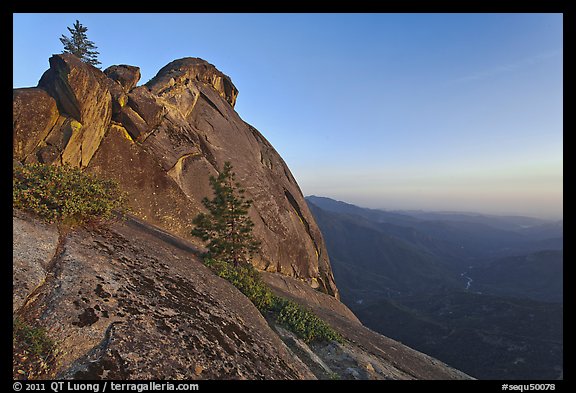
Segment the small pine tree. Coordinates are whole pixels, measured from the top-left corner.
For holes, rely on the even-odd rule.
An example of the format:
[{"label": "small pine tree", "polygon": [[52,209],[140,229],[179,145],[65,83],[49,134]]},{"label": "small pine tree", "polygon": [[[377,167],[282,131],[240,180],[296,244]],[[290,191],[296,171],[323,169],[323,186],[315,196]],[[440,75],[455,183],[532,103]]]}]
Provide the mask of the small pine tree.
[{"label": "small pine tree", "polygon": [[96,58],[99,54],[96,46],[93,41],[88,40],[86,33],[88,28],[83,26],[77,19],[76,22],[73,26],[73,28],[67,27],[71,35],[70,37],[62,36],[60,40],[64,46],[64,49],[62,53],[69,53],[75,55],[84,62],[96,66],[102,63]]},{"label": "small pine tree", "polygon": [[223,170],[217,177],[211,176],[210,183],[214,193],[214,199],[204,198],[202,202],[208,210],[208,214],[202,212],[192,221],[196,225],[191,234],[207,242],[208,251],[205,257],[232,263],[237,267],[240,262],[248,263],[253,255],[259,249],[260,243],[252,236],[253,223],[247,214],[252,202],[244,197],[245,191],[235,180],[235,174],[232,170],[231,162],[225,162]]}]

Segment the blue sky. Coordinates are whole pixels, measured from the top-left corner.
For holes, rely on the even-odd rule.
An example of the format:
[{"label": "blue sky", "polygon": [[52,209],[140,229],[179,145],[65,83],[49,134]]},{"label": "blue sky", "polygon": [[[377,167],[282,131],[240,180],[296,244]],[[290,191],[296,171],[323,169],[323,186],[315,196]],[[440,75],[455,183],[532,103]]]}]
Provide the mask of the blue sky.
[{"label": "blue sky", "polygon": [[563,23],[562,14],[14,14],[14,87],[35,86],[48,65],[48,57],[63,50],[59,38],[77,19],[88,28],[88,37],[97,44],[103,69],[114,64],[129,64],[141,67],[141,84],[151,79],[162,66],[175,59],[188,56],[204,58],[231,77],[240,92],[235,109],[242,118],[260,130],[283,156],[306,195],[322,195],[374,208],[468,211],[515,214],[561,218],[563,209]]}]

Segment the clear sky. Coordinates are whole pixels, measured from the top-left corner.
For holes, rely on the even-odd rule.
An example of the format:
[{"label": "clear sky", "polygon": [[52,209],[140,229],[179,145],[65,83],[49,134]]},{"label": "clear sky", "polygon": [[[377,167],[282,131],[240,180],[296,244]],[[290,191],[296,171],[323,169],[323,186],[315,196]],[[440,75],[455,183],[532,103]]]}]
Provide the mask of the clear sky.
[{"label": "clear sky", "polygon": [[144,84],[163,66],[174,59],[191,56],[204,58],[230,77],[240,92],[235,109],[243,119],[259,129],[282,155],[306,195],[326,196],[373,208],[471,211],[528,215],[561,219],[563,210],[563,19],[561,14],[14,14],[13,87],[35,86],[48,65],[48,57],[63,50],[59,38],[77,19],[88,28],[88,37],[97,44],[103,69],[116,63],[140,66]]}]

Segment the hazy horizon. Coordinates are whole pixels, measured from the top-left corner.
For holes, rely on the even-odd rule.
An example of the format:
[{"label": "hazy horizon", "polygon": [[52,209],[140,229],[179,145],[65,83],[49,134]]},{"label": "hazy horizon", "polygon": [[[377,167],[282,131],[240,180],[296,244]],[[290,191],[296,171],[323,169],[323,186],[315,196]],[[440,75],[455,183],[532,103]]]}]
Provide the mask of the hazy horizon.
[{"label": "hazy horizon", "polygon": [[[559,221],[563,220],[563,215],[547,214],[543,212],[537,212],[533,214],[515,211],[480,209],[472,207],[468,208],[464,207],[459,209],[452,207],[444,208],[432,205],[428,208],[423,207],[416,202],[413,205],[397,201],[397,203],[392,202],[388,203],[383,201],[372,203],[364,201],[360,198],[351,197],[350,199],[345,198],[333,197],[325,195],[309,194],[305,194],[306,198],[311,197],[323,197],[353,205],[362,208],[366,208],[380,210],[390,212],[405,212],[414,211],[432,213],[448,213],[471,214],[476,214],[494,216],[518,216],[541,219],[551,221]],[[356,202],[353,201],[355,198]]]},{"label": "hazy horizon", "polygon": [[[63,50],[59,38],[77,18],[88,30],[88,37],[97,44],[103,69],[116,63],[140,66],[143,85],[170,61],[184,57],[202,57],[229,76],[240,91],[235,109],[242,118],[262,132],[287,163],[304,194],[324,196],[371,208],[465,211],[492,214],[509,214],[556,219],[563,218],[563,14],[127,14],[13,14],[13,87],[35,86],[48,65],[48,57]],[[129,23],[132,40],[118,39],[117,29],[109,28]]]}]

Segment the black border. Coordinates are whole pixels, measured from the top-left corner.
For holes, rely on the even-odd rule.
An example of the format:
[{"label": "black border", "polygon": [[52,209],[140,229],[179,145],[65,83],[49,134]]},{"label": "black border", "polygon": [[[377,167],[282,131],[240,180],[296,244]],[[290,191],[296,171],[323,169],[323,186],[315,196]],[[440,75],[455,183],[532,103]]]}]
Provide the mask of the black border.
[{"label": "black border", "polygon": [[105,13],[109,12],[144,13],[156,12],[160,13],[185,12],[196,13],[200,12],[229,13],[268,13],[272,12],[289,13],[295,12],[334,13],[414,12],[422,13],[457,12],[475,12],[479,13],[488,12],[565,12],[568,8],[569,0],[379,0],[329,1],[323,0],[305,1],[301,0],[231,1],[176,1],[168,3],[147,2],[133,3],[125,1],[107,2],[103,1],[87,2],[47,1],[12,1],[12,12],[21,13],[33,12],[52,13],[97,12]]},{"label": "black border", "polygon": [[[247,13],[288,12],[339,13],[365,13],[369,12],[406,13],[564,13],[564,44],[570,47],[574,36],[572,4],[567,0],[398,0],[371,1],[361,0],[343,2],[311,1],[242,1],[230,2],[214,1],[159,3],[150,2],[132,3],[124,1],[108,2],[69,2],[57,1],[13,1],[9,4],[2,4],[2,29],[6,30],[2,36],[6,38],[5,52],[13,46],[7,39],[13,35],[12,13],[64,13],[87,12],[118,13],[147,12],[170,13],[177,12],[204,13],[208,12]],[[229,389],[269,390],[277,387],[310,390],[342,388],[375,391],[399,391],[407,389],[425,392],[440,390],[448,392],[501,392],[503,384],[523,385],[549,383],[555,384],[555,392],[565,391],[566,384],[572,380],[572,363],[573,357],[571,331],[566,329],[568,317],[563,321],[566,333],[564,339],[565,346],[564,357],[564,380],[558,381],[396,381],[189,381],[198,384],[201,392]],[[574,89],[571,71],[565,73],[564,86],[565,102],[571,103]],[[568,316],[573,308],[573,297],[569,280],[565,278],[565,305],[568,309]],[[0,155],[5,162],[2,167],[7,185],[12,164],[10,152]],[[12,141],[8,132],[10,114],[2,117],[4,124],[2,136],[6,139],[5,146],[11,146]],[[5,339],[6,371],[5,380],[11,380],[12,371],[7,356],[10,351],[7,333]],[[574,278],[572,258],[567,257],[568,263],[565,267],[565,277]],[[9,100],[9,78],[4,78],[3,98]],[[570,56],[564,56],[564,69],[575,70]],[[3,206],[12,206],[8,192],[2,192]],[[20,381],[24,384],[43,383],[50,392],[50,381]],[[11,309],[10,296],[6,295],[7,309]],[[8,262],[10,247],[3,247]],[[9,113],[9,102],[1,106]],[[570,122],[571,118],[564,115],[565,124]],[[9,284],[4,286],[6,292],[11,292]],[[4,263],[8,276],[9,263]],[[569,216],[569,208],[564,211]],[[103,382],[98,382],[101,390]],[[565,134],[570,139],[570,132]],[[574,129],[568,125],[567,130]],[[124,381],[135,383],[140,381]],[[571,152],[565,148],[565,153]],[[569,249],[567,255],[572,255]]]}]

